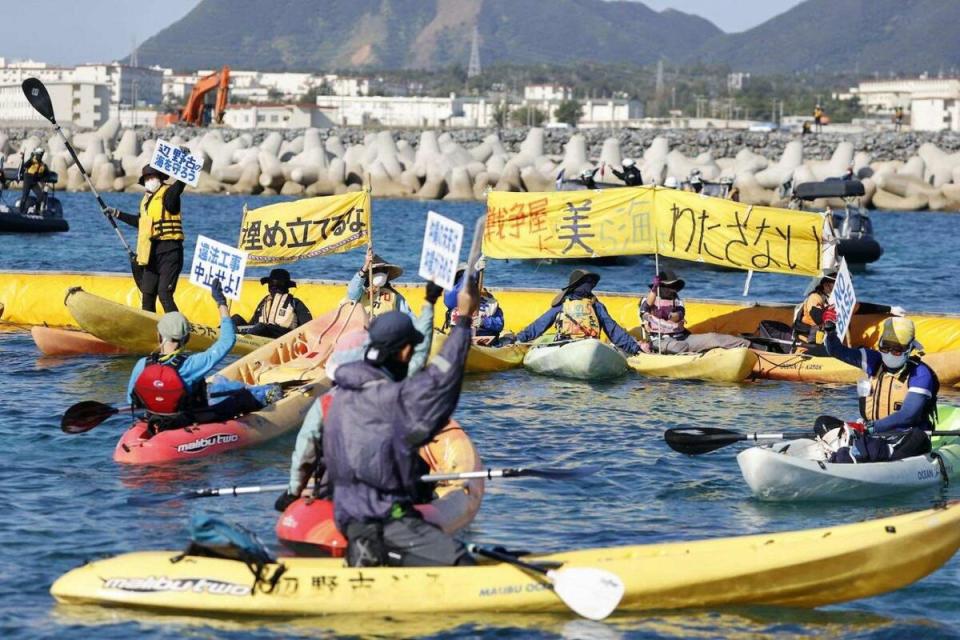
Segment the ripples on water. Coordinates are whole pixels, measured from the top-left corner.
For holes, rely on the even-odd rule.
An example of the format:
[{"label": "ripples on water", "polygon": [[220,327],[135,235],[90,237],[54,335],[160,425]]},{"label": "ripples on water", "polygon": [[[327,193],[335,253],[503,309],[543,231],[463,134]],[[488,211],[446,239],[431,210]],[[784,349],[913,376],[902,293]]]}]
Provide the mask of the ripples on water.
[{"label": "ripples on water", "polygon": [[[0,467],[0,500],[5,506],[0,534],[0,633],[3,637],[130,638],[227,636],[241,638],[347,635],[609,638],[634,637],[736,637],[817,635],[878,638],[953,637],[960,618],[956,589],[960,561],[956,560],[922,582],[893,594],[813,612],[760,608],[616,616],[604,625],[562,616],[458,616],[239,621],[166,616],[113,609],[55,606],[47,591],[56,576],[88,559],[131,550],[184,547],[188,515],[199,508],[241,522],[274,544],[273,494],[187,504],[174,502],[147,509],[125,505],[131,494],[237,484],[277,483],[285,479],[293,434],[259,449],[167,468],[131,469],[114,465],[110,454],[126,420],[115,418],[83,436],[66,436],[57,428],[62,409],[83,398],[119,403],[133,358],[40,358],[27,333],[0,333],[4,399],[0,430],[5,452]],[[806,428],[819,413],[855,414],[855,389],[762,381],[737,386],[628,377],[608,384],[588,384],[530,376],[523,370],[468,378],[457,418],[469,431],[488,465],[593,464],[603,468],[598,475],[574,482],[549,482],[537,479],[490,482],[481,513],[466,535],[473,540],[539,550],[712,537],[849,522],[927,507],[940,497],[960,497],[956,488],[871,504],[769,505],[751,499],[735,462],[736,445],[699,458],[683,458],[662,444],[664,428],[704,425],[747,430]],[[954,281],[953,217],[948,214],[876,214],[875,226],[888,251],[880,263],[855,279],[860,297],[899,303],[908,308],[958,312],[960,293]],[[65,210],[73,228],[68,235],[3,237],[0,269],[122,270],[124,260],[115,237],[84,194],[65,194]],[[432,208],[469,222],[481,211],[475,203],[374,202],[377,250],[414,272],[425,211]],[[265,198],[188,197],[187,229],[229,242],[236,238],[240,202],[258,206]],[[493,285],[550,286],[565,282],[569,266],[497,262],[488,277]],[[682,267],[690,296],[736,298],[742,285],[742,274]],[[293,266],[295,276],[347,279],[363,256],[358,252]],[[644,258],[630,265],[601,267],[606,290],[635,289],[652,274],[652,262]],[[788,291],[800,295],[806,282],[766,275],[754,277],[754,296],[782,300]],[[137,199],[128,195],[107,195],[109,202],[134,209]],[[946,391],[945,402],[960,403],[957,393]]]}]

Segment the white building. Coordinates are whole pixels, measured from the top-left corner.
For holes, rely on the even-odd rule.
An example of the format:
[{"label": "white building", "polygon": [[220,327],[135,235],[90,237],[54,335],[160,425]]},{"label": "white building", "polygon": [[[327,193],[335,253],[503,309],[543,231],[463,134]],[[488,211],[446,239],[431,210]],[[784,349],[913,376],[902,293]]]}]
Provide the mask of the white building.
[{"label": "white building", "polygon": [[919,93],[914,96],[910,103],[910,125],[912,130],[919,131],[960,131],[960,91],[951,96],[939,95],[926,95]]},{"label": "white building", "polygon": [[163,82],[164,72],[159,68],[136,67],[114,63],[109,64],[90,64],[77,66],[74,70],[73,81],[110,85],[112,89],[111,103],[118,104],[158,105],[162,103],[163,95]]},{"label": "white building", "polygon": [[[108,119],[111,95],[111,87],[105,84],[74,82],[45,82],[57,120],[61,123],[71,123],[84,127],[98,127]],[[46,120],[36,112],[25,98],[20,83],[0,85],[0,123],[7,125],[29,125],[46,124]]]},{"label": "white building", "polygon": [[69,82],[73,80],[73,68],[52,66],[44,63],[31,60],[21,61],[8,61],[4,58],[0,58],[0,85],[19,84],[29,77],[36,77],[45,83],[52,82]]},{"label": "white building", "polygon": [[573,99],[573,89],[567,86],[552,84],[540,84],[536,85],[528,85],[524,87],[524,101],[561,101]]},{"label": "white building", "polygon": [[323,84],[327,86],[331,90],[333,95],[349,97],[366,96],[370,95],[370,81],[368,78],[354,77],[344,77],[333,74],[328,74],[323,77]]},{"label": "white building", "polygon": [[750,73],[744,72],[736,72],[727,74],[727,85],[728,91],[741,91],[748,82],[750,78]]},{"label": "white building", "polygon": [[162,94],[164,102],[170,102],[183,103],[191,93],[193,87],[197,80],[196,74],[178,74],[170,69],[164,69],[162,81]]},{"label": "white building", "polygon": [[254,105],[230,104],[225,112],[223,124],[228,127],[236,129],[300,129],[312,127],[327,128],[334,125],[317,105],[309,104],[260,104]]},{"label": "white building", "polygon": [[321,96],[317,96],[317,105],[330,121],[341,126],[357,126],[378,125],[388,127],[436,127],[459,126],[490,126],[495,103],[475,98],[458,98],[454,93],[447,97]]},{"label": "white building", "polygon": [[946,98],[960,94],[960,79],[934,79],[923,77],[919,78],[860,82],[857,88],[851,88],[848,94],[841,97],[857,97],[866,114],[891,115],[897,106],[907,109],[915,97],[925,97],[936,96]]}]

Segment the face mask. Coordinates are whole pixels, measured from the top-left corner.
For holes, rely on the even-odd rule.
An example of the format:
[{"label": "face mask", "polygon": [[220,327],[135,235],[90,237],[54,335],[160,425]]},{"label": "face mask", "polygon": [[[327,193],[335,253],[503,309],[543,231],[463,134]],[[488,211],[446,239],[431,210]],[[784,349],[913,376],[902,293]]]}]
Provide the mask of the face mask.
[{"label": "face mask", "polygon": [[387,283],[387,274],[381,273],[374,273],[372,281],[374,287],[381,287]]},{"label": "face mask", "polygon": [[392,357],[382,365],[390,374],[396,382],[402,381],[407,377],[409,366],[409,362],[400,362],[396,357]]},{"label": "face mask", "polygon": [[908,357],[906,353],[901,354],[896,356],[892,354],[882,352],[881,355],[884,366],[892,370],[900,369],[905,363]]},{"label": "face mask", "polygon": [[161,184],[160,180],[156,178],[150,178],[145,181],[145,190],[150,193],[156,192],[159,188]]},{"label": "face mask", "polygon": [[269,285],[268,290],[269,294],[273,295],[286,294],[288,291],[288,289],[282,286],[278,285]]}]

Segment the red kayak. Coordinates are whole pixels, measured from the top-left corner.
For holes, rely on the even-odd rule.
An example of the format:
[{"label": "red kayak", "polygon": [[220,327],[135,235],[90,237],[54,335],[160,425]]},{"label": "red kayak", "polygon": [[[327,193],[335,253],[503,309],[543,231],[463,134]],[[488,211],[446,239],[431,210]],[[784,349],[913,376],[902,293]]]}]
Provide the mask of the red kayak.
[{"label": "red kayak", "polygon": [[34,341],[42,354],[50,356],[87,355],[111,355],[128,353],[125,349],[115,346],[88,333],[82,331],[41,326],[33,326],[30,331]]},{"label": "red kayak", "polygon": [[217,423],[207,423],[161,432],[151,437],[146,436],[147,422],[138,420],[121,438],[114,451],[114,461],[128,464],[152,464],[182,461],[205,457],[266,442],[300,426],[312,402],[330,386],[327,381],[319,381],[291,391],[279,401],[259,411],[234,419]]},{"label": "red kayak", "polygon": [[[275,531],[280,542],[293,553],[304,556],[344,556],[347,542],[334,523],[332,501],[301,497],[289,506],[278,519]],[[424,519],[440,527],[447,533],[455,533],[471,523],[480,507],[484,491],[484,481],[480,479],[436,483],[434,500],[428,504],[416,505]],[[420,453],[433,473],[449,473],[482,470],[482,462],[472,442],[457,422],[452,420],[432,442],[421,448]]]}]

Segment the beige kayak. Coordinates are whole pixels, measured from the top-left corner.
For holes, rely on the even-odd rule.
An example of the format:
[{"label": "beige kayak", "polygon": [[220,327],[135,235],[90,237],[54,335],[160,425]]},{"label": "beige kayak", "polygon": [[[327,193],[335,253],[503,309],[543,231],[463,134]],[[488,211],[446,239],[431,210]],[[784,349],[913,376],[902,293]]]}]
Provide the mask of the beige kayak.
[{"label": "beige kayak", "polygon": [[[475,343],[470,349],[467,356],[466,371],[470,373],[478,373],[502,371],[522,366],[525,355],[530,345],[516,344],[493,347],[481,345]],[[440,351],[448,335],[435,328],[431,348],[431,357]]]},{"label": "beige kayak", "polygon": [[[79,287],[68,290],[65,304],[78,325],[85,331],[104,341],[133,353],[149,353],[157,349],[157,323],[161,315],[123,305],[86,292]],[[219,334],[218,328],[191,323],[188,349],[201,352],[214,344]],[[270,338],[248,335],[237,335],[233,353],[249,353],[270,342]]]},{"label": "beige kayak", "polygon": [[748,378],[753,371],[757,356],[748,348],[725,349],[717,348],[703,353],[679,354],[638,354],[627,359],[628,366],[635,371],[644,375],[658,376],[676,379],[693,379],[718,382],[741,382]]}]

